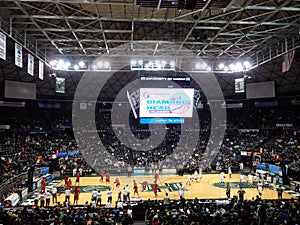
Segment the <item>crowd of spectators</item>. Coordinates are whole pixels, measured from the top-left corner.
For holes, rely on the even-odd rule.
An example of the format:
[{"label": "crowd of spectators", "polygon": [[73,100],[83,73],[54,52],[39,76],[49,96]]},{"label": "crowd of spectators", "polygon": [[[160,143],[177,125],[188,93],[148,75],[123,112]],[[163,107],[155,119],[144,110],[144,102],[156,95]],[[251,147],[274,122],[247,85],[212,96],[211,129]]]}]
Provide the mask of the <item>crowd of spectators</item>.
[{"label": "crowd of spectators", "polygon": [[0,214],[0,224],[13,225],[71,225],[114,225],[118,224],[123,225],[129,225],[134,223],[132,216],[132,209],[128,207],[120,208],[104,208],[94,207],[90,205],[85,205],[73,207],[74,206],[68,206],[57,204],[56,206],[50,207],[42,207],[44,208],[36,207],[32,208],[30,207],[18,207],[7,209],[1,209]]},{"label": "crowd of spectators", "polygon": [[300,205],[299,200],[287,200],[283,201],[275,200],[263,200],[258,197],[256,199],[240,201],[235,197],[228,202],[226,201],[198,200],[198,199],[186,201],[183,199],[177,202],[175,201],[168,204],[165,204],[161,202],[156,202],[148,203],[146,209],[146,219],[147,225],[166,225],[170,224],[175,225],[198,225],[202,224],[213,225],[221,225],[219,224],[228,225],[238,224],[245,225],[273,225],[285,224],[294,225],[299,224],[300,218]]}]

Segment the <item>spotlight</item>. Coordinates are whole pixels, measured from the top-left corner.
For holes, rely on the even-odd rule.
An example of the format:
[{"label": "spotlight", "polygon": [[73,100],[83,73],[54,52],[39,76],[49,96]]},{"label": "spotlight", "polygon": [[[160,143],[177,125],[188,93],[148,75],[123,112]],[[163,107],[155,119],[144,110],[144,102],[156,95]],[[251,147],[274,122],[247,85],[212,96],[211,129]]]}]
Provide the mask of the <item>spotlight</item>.
[{"label": "spotlight", "polygon": [[85,67],[85,63],[82,61],[81,60],[78,64],[80,68],[81,68]]},{"label": "spotlight", "polygon": [[226,66],[224,68],[225,73],[226,72],[230,69]]},{"label": "spotlight", "polygon": [[202,69],[201,68],[201,63],[198,63],[198,61],[195,65],[195,69],[198,70]]},{"label": "spotlight", "polygon": [[105,61],[103,64],[105,68],[108,68],[109,66],[109,62]]},{"label": "spotlight", "polygon": [[102,61],[98,61],[97,64],[98,67],[101,68],[103,67],[103,62]]},{"label": "spotlight", "polygon": [[224,65],[225,67],[224,63],[220,63],[218,66],[219,69],[224,69]]},{"label": "spotlight", "polygon": [[137,61],[135,60],[131,60],[131,65],[134,66],[136,65]]},{"label": "spotlight", "polygon": [[70,67],[71,65],[71,64],[68,60],[65,64],[65,67],[66,69]]},{"label": "spotlight", "polygon": [[97,70],[97,65],[95,64],[92,65],[92,70]]},{"label": "spotlight", "polygon": [[52,60],[51,62],[50,60],[50,64],[52,67],[55,66],[57,64],[57,60]]},{"label": "spotlight", "polygon": [[77,65],[74,65],[74,69],[77,70],[79,70],[79,65],[75,64]]},{"label": "spotlight", "polygon": [[233,63],[232,62],[229,66],[230,69],[233,70],[235,69],[235,67]]},{"label": "spotlight", "polygon": [[170,65],[171,67],[175,67],[175,61],[170,61]]},{"label": "spotlight", "polygon": [[251,65],[249,61],[245,61],[244,64],[245,68],[248,69],[252,66]]},{"label": "spotlight", "polygon": [[239,62],[237,63],[236,64],[236,70],[238,71],[242,71],[243,69],[243,67],[241,63]]},{"label": "spotlight", "polygon": [[138,60],[138,65],[142,66],[143,64],[143,60],[139,59],[141,60]]}]

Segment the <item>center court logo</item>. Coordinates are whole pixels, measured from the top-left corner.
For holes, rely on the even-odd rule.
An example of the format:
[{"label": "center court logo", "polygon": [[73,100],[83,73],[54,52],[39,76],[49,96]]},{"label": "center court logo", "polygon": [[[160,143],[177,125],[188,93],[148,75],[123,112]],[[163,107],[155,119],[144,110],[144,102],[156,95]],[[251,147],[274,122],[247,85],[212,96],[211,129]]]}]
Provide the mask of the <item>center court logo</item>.
[{"label": "center court logo", "polygon": [[[97,171],[101,168],[106,168],[115,166],[119,168],[127,168],[128,163],[133,164],[136,157],[144,155],[138,152],[151,152],[151,154],[159,154],[165,149],[159,149],[169,132],[167,127],[149,125],[149,137],[139,138],[134,135],[130,129],[131,125],[130,118],[131,108],[126,104],[118,104],[128,102],[127,94],[128,90],[132,90],[138,88],[138,79],[130,82],[121,88],[112,104],[111,113],[110,124],[109,128],[101,128],[114,130],[109,134],[99,134],[97,124],[98,111],[96,111],[99,95],[109,80],[114,75],[115,71],[119,71],[130,65],[130,58],[126,55],[127,61],[124,62],[124,56],[115,56],[111,58],[111,64],[115,64],[114,71],[103,72],[97,71],[93,71],[85,72],[78,84],[74,97],[72,108],[72,121],[74,134],[79,148],[88,163]],[[211,120],[209,140],[206,145],[205,150],[201,159],[201,167],[209,166],[218,152],[224,136],[226,120],[226,110],[220,106],[224,103],[223,94],[218,82],[213,73],[201,73],[193,72],[188,74],[193,80],[202,90],[210,104]],[[198,114],[195,108],[192,116],[181,125],[179,139],[171,154],[166,154],[160,158],[161,162],[169,166],[181,167],[189,160],[201,141],[200,126]],[[88,102],[86,109],[80,109],[81,102]],[[177,109],[175,103],[170,108],[180,113],[182,109]],[[175,101],[187,101],[182,97],[175,96]],[[196,57],[191,51],[185,49],[184,54],[191,53],[188,55]],[[182,67],[181,71],[188,71],[191,69]],[[124,46],[120,46],[119,49],[124,49]],[[175,82],[174,86],[180,88]],[[119,124],[125,125],[120,128]],[[113,145],[107,146],[109,142]],[[179,47],[174,44],[174,48]],[[126,161],[124,156],[128,156]],[[176,57],[185,57],[179,55]]]}]

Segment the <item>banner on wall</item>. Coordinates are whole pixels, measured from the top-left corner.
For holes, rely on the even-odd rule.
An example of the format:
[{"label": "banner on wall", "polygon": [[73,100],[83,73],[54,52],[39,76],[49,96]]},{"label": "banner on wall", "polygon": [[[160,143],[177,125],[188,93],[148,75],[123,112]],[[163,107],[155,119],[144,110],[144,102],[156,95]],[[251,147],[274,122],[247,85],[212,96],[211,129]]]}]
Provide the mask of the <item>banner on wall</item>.
[{"label": "banner on wall", "polygon": [[15,65],[21,68],[23,67],[23,60],[22,56],[23,58],[22,51],[22,46],[17,43],[15,43]]},{"label": "banner on wall", "polygon": [[0,58],[4,60],[6,60],[6,35],[4,35],[1,31],[0,34]]},{"label": "banner on wall", "polygon": [[38,74],[39,79],[43,80],[44,74],[44,64],[40,59],[39,61],[39,76]]},{"label": "banner on wall", "polygon": [[238,78],[234,80],[235,84],[235,93],[244,93],[245,91],[245,83],[244,78]]},{"label": "banner on wall", "polygon": [[28,74],[32,75],[33,77],[34,73],[34,57],[30,54],[28,54],[28,61],[27,70]]},{"label": "banner on wall", "polygon": [[56,92],[59,93],[65,93],[65,78],[56,77]]}]

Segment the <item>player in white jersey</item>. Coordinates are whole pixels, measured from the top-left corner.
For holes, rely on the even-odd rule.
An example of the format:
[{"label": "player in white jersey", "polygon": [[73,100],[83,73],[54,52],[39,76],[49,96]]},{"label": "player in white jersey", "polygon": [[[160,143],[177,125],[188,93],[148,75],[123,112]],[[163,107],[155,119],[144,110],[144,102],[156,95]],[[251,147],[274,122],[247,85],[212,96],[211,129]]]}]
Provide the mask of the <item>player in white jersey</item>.
[{"label": "player in white jersey", "polygon": [[249,173],[248,176],[248,184],[250,188],[252,187],[253,183],[253,177],[252,173]]},{"label": "player in white jersey", "polygon": [[100,190],[98,190],[96,196],[97,201],[96,199],[96,205],[99,206],[97,205],[101,206],[102,194]]},{"label": "player in white jersey", "polygon": [[111,205],[112,201],[112,192],[110,188],[107,193],[107,198],[108,196],[107,203],[110,203]]},{"label": "player in white jersey", "polygon": [[91,200],[96,202],[97,200],[97,194],[98,192],[95,188],[92,192],[92,195]]},{"label": "player in white jersey", "polygon": [[49,207],[50,205],[51,194],[47,189],[45,194],[46,202],[46,207]]},{"label": "player in white jersey", "polygon": [[71,190],[67,189],[65,191],[65,202],[69,202],[70,200],[70,198]]},{"label": "player in white jersey", "polygon": [[191,175],[189,174],[187,178],[186,184],[189,185],[191,185]]},{"label": "player in white jersey", "polygon": [[180,199],[184,198],[184,193],[185,189],[183,185],[181,184],[180,183],[179,191]]}]

